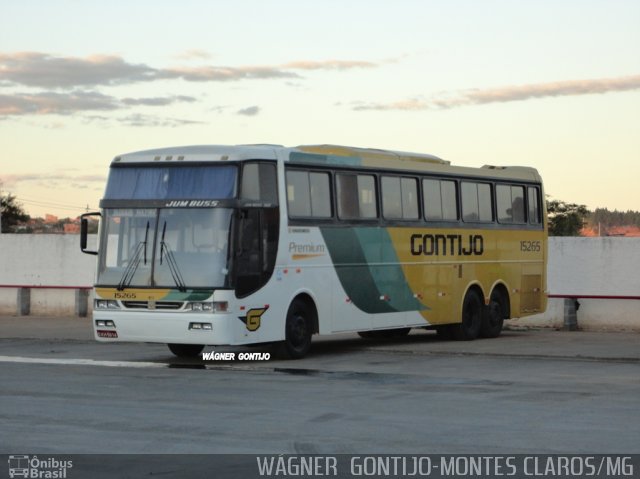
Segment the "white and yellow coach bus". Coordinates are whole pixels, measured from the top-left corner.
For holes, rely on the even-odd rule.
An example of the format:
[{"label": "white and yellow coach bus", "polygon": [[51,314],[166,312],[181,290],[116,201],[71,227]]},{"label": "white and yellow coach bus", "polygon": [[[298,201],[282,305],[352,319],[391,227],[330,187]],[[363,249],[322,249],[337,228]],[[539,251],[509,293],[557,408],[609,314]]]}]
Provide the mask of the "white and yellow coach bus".
[{"label": "white and yellow coach bus", "polygon": [[[98,255],[93,320],[96,340],[166,343],[177,356],[197,356],[205,345],[240,345],[276,342],[283,353],[293,358],[303,357],[310,349],[312,335],[354,331],[365,337],[402,336],[414,328],[432,328],[445,336],[463,340],[499,336],[505,319],[545,311],[547,238],[544,190],[537,170],[526,167],[456,167],[431,155],[325,145],[288,148],[274,145],[243,146],[198,146],[167,148],[120,155],[113,159],[100,213],[84,215],[80,247],[85,252]],[[87,251],[87,215],[101,215],[98,251]]]}]

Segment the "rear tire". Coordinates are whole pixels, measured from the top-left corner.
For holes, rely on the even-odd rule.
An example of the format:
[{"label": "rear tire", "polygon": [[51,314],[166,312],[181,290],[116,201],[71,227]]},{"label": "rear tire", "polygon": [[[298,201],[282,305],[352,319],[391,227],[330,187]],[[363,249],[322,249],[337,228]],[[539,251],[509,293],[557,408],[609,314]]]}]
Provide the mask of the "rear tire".
[{"label": "rear tire", "polygon": [[169,349],[175,356],[183,358],[193,358],[198,357],[204,348],[204,345],[186,344],[167,344]]},{"label": "rear tire", "polygon": [[308,353],[311,347],[312,335],[312,315],[308,306],[304,301],[297,299],[292,302],[289,308],[287,315],[285,327],[285,340],[278,345],[278,355],[290,359],[301,359]]},{"label": "rear tire", "polygon": [[462,312],[462,322],[458,324],[452,325],[452,329],[453,337],[457,340],[461,340],[466,341],[476,339],[479,335],[482,324],[483,312],[483,303],[479,295],[475,290],[471,289],[466,294],[464,298]]},{"label": "rear tire", "polygon": [[500,335],[503,327],[504,319],[502,300],[500,293],[494,291],[491,296],[490,303],[484,309],[482,324],[480,331],[480,336],[486,338],[494,338]]}]

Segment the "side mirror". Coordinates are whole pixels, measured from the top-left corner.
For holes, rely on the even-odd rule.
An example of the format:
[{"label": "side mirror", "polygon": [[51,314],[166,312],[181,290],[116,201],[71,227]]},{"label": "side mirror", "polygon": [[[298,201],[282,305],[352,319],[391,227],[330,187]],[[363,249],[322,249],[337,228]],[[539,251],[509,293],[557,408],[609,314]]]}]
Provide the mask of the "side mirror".
[{"label": "side mirror", "polygon": [[81,215],[80,234],[80,248],[82,252],[86,254],[96,255],[99,253],[96,251],[87,250],[87,246],[88,230],[89,223],[87,218],[91,216],[96,216],[101,217],[101,213],[97,212],[92,213],[88,213]]}]

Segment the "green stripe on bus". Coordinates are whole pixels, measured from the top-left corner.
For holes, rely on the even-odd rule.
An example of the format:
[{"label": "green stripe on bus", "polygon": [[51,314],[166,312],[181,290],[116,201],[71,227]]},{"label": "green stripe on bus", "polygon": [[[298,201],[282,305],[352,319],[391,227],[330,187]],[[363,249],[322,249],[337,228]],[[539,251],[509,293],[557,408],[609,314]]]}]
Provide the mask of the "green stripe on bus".
[{"label": "green stripe on bus", "polygon": [[320,228],[342,286],[350,300],[361,310],[368,313],[377,313],[430,310],[416,299],[406,280],[390,237],[387,231],[381,228],[327,228]]},{"label": "green stripe on bus", "polygon": [[381,294],[367,264],[367,259],[354,228],[329,228],[320,228],[341,284],[351,302],[360,309],[368,314],[395,312],[397,311],[387,302],[380,299]]},{"label": "green stripe on bus", "polygon": [[429,309],[414,297],[414,293],[409,286],[401,266],[392,241],[386,229],[382,228],[355,228],[354,230],[365,255],[365,260],[368,265],[372,277],[381,296],[384,296],[392,308],[397,311],[420,311]]},{"label": "green stripe on bus", "polygon": [[162,299],[168,301],[203,301],[209,299],[213,293],[213,290],[188,290],[184,292],[177,290],[172,290]]}]

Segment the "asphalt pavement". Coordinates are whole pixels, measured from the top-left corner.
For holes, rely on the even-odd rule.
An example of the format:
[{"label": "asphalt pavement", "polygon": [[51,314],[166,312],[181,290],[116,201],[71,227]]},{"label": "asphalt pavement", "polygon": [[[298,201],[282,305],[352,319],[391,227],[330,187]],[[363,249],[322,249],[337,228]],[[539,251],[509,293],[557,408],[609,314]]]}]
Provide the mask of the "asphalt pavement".
[{"label": "asphalt pavement", "polygon": [[[451,454],[548,453],[639,453],[640,333],[570,332],[547,330],[506,330],[499,338],[466,342],[439,340],[433,332],[417,331],[400,340],[364,340],[352,334],[315,338],[310,356],[298,361],[214,361],[176,359],[164,345],[133,343],[104,344],[93,341],[89,318],[0,317],[0,454],[13,452],[75,454],[116,453],[274,453],[326,454],[345,453]],[[266,348],[208,347],[205,351],[230,352],[268,352]]]}]

